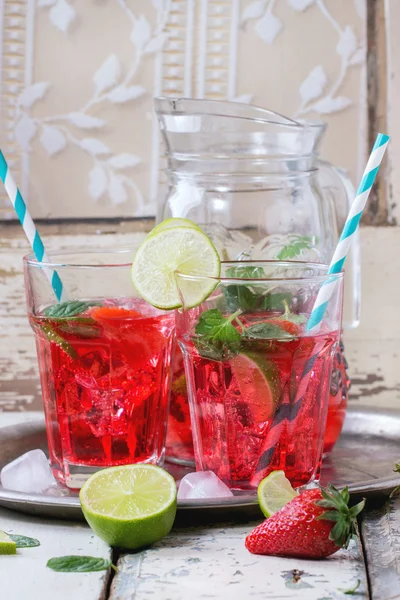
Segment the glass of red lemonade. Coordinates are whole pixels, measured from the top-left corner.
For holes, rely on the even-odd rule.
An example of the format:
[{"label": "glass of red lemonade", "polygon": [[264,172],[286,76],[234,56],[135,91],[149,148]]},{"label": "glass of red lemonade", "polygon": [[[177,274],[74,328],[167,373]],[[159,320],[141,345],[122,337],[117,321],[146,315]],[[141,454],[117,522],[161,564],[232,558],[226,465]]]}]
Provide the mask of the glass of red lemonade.
[{"label": "glass of red lemonade", "polygon": [[[171,355],[175,331],[174,315],[154,308],[135,294],[130,272],[135,250],[84,249],[84,253],[75,249],[51,253],[51,263],[39,263],[33,255],[25,256],[24,263],[28,316],[35,335],[39,366],[51,466],[57,479],[70,488],[79,489],[91,473],[104,467],[142,462],[161,464],[164,457],[167,414],[170,389],[171,367]],[[68,296],[68,302],[57,304],[45,270],[57,270]]]},{"label": "glass of red lemonade", "polygon": [[[269,261],[255,262],[222,262],[220,278],[215,278],[215,291],[198,307],[176,313],[177,336],[183,354],[193,432],[194,450],[197,470],[211,470],[230,487],[236,489],[252,489],[273,470],[283,470],[294,488],[318,480],[321,466],[333,359],[340,339],[342,312],[343,274],[327,275],[327,266],[312,263]],[[308,319],[321,286],[336,279],[335,289],[319,328],[307,332]],[[185,307],[184,290],[200,278],[177,273],[177,280]]]}]

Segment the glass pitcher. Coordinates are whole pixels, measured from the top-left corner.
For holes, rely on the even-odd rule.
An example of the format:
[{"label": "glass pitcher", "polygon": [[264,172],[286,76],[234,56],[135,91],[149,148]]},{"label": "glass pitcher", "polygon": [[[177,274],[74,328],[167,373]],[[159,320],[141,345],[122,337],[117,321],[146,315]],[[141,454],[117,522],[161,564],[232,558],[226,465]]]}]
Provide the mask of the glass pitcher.
[{"label": "glass pitcher", "polygon": [[[329,263],[355,194],[350,180],[338,169],[318,158],[319,147],[326,128],[322,123],[296,121],[269,110],[245,104],[224,101],[177,98],[155,98],[155,107],[166,148],[167,164],[167,191],[158,209],[157,221],[172,217],[188,218],[200,225],[213,241],[223,260],[241,260],[285,259]],[[344,327],[356,327],[359,320],[360,277],[359,244],[356,238],[346,264],[344,314]],[[344,362],[340,351],[331,397],[335,410],[335,431],[330,438],[337,438],[343,422],[347,390]],[[176,410],[177,423],[187,432],[185,408],[181,397],[184,386],[182,365],[178,361],[170,411]],[[181,435],[175,432],[175,438],[183,439]]]}]

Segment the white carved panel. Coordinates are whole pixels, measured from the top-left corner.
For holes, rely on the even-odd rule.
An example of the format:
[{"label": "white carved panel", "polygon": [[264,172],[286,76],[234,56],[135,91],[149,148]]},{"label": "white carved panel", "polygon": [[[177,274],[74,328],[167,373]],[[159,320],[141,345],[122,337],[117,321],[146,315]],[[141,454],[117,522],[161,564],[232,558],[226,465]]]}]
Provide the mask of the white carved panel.
[{"label": "white carved panel", "polygon": [[[0,93],[1,111],[1,144],[33,214],[37,217],[78,217],[82,218],[154,215],[163,160],[160,154],[160,137],[152,106],[152,97],[156,95],[187,96],[252,102],[297,118],[321,118],[329,123],[329,127],[323,155],[348,171],[355,180],[363,165],[366,139],[365,0],[85,0],[2,0],[0,8],[3,23],[0,40],[2,76]],[[8,205],[2,194],[0,208]]]}]

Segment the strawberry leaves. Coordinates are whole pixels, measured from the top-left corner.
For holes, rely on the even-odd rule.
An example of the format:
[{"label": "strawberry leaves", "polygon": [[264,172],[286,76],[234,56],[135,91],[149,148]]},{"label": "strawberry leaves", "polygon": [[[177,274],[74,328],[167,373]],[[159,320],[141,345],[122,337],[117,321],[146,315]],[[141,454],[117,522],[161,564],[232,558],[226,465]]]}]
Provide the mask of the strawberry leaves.
[{"label": "strawberry leaves", "polygon": [[316,506],[329,509],[316,518],[319,520],[326,520],[336,522],[330,533],[329,539],[335,542],[338,547],[347,548],[352,537],[356,532],[355,526],[356,518],[361,512],[365,505],[365,499],[349,509],[348,503],[350,496],[347,486],[341,492],[332,485],[330,483],[326,489],[321,488],[321,494],[323,499],[316,502]]}]

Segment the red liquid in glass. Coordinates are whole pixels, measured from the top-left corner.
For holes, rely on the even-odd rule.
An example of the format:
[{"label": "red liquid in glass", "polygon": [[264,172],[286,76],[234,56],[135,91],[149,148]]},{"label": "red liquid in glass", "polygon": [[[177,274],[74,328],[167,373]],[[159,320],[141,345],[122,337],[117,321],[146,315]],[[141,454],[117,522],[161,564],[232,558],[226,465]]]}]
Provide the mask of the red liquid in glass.
[{"label": "red liquid in glass", "polygon": [[[332,363],[332,354],[338,338],[338,331],[288,340],[243,340],[241,354],[230,360],[222,362],[200,357],[192,341],[186,341],[186,360],[191,384],[195,394],[194,407],[198,443],[195,447],[197,467],[203,470],[211,470],[230,487],[241,489],[253,488],[273,470],[283,470],[293,486],[297,487],[318,478],[322,459],[323,438],[328,405],[330,374]],[[308,369],[310,377],[303,377]]]},{"label": "red liquid in glass", "polygon": [[[179,461],[194,462],[193,440],[188,399],[181,350],[176,346],[174,362],[175,366],[173,372],[170,411],[168,419],[168,427],[166,449],[167,456]],[[333,370],[329,396],[328,409],[324,443],[324,453],[329,453],[337,442],[340,436],[346,414],[350,381],[346,373],[347,365],[342,348],[337,350],[341,360],[335,358],[333,362]]]},{"label": "red liquid in glass", "polygon": [[330,453],[338,440],[342,429],[347,409],[348,393],[350,386],[350,380],[347,374],[347,362],[344,353],[344,348],[343,343],[341,340],[333,360],[333,364],[330,387],[327,420],[324,443],[324,453]]},{"label": "red liquid in glass", "polygon": [[184,463],[194,463],[194,456],[193,441],[188,398],[182,353],[177,343],[174,350],[171,394],[166,443],[166,456],[171,459]]},{"label": "red liquid in glass", "polygon": [[74,317],[56,319],[43,316],[31,316],[31,323],[36,333],[37,347],[51,463],[56,476],[64,483],[68,482],[71,470],[79,473],[79,467],[102,467],[141,462],[159,462],[163,456],[166,417],[170,383],[170,364],[174,327],[174,315],[152,315],[142,302],[137,301],[132,311],[122,307],[94,308]]}]

